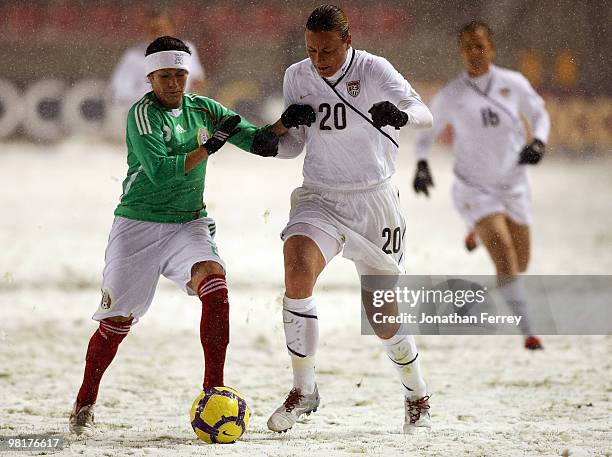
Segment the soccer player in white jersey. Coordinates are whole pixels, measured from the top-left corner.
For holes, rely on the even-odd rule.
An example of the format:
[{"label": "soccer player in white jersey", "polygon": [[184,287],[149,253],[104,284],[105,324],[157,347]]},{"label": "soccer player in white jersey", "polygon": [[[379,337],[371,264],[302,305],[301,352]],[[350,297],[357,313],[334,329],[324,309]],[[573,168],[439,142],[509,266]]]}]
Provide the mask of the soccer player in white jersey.
[{"label": "soccer player in white jersey", "polygon": [[[145,40],[129,48],[124,52],[111,77],[110,84],[111,96],[113,103],[125,107],[126,115],[128,109],[146,93],[152,90],[144,65],[143,56],[149,43],[159,36],[175,36],[176,30],[175,24],[167,13],[158,13],[151,16],[147,24],[147,35]],[[190,41],[184,41],[191,51],[191,67],[190,74],[186,89],[189,92],[201,93],[204,87],[206,75],[195,46]]]},{"label": "soccer player in white jersey", "polygon": [[[432,143],[439,133],[450,124],[453,128],[455,157],[453,195],[454,204],[470,229],[474,231],[487,249],[495,265],[500,292],[517,315],[522,315],[521,330],[525,337],[524,343],[527,349],[542,349],[542,343],[533,333],[529,319],[523,282],[520,273],[526,271],[530,254],[530,193],[526,165],[538,164],[543,155],[550,128],[550,121],[542,99],[521,73],[492,65],[495,52],[492,30],[483,22],[473,21],[461,28],[458,34],[459,50],[466,70],[445,86],[432,100],[431,106],[436,122],[434,128],[419,135],[416,151],[418,161],[414,184],[415,192],[428,194],[428,189],[433,183],[427,160]],[[526,144],[526,128],[521,118],[526,119],[534,138]]]},{"label": "soccer player in white jersey", "polygon": [[[335,255],[343,251],[343,256],[353,261],[360,275],[395,275],[402,272],[404,224],[397,190],[390,181],[395,169],[394,163],[398,152],[399,128],[429,128],[432,124],[432,115],[419,96],[386,59],[352,48],[348,19],[337,6],[323,5],[313,11],[307,21],[305,35],[308,58],[290,66],[285,73],[283,88],[286,109],[281,118],[284,136],[279,141],[279,156],[286,158],[296,157],[306,148],[303,172],[304,183],[292,193],[290,219],[281,235],[284,242],[285,284],[286,289],[283,301],[283,318],[286,343],[293,367],[293,386],[284,402],[269,418],[268,426],[272,431],[283,432],[291,428],[301,415],[316,411],[320,401],[315,378],[315,355],[318,344],[318,319],[313,290],[318,276]],[[372,325],[399,374],[405,399],[405,432],[430,425],[428,397],[425,383],[421,376],[414,337],[400,334],[398,325],[379,326],[372,322],[371,292],[362,287],[363,305]],[[394,303],[390,312],[398,312]]]}]

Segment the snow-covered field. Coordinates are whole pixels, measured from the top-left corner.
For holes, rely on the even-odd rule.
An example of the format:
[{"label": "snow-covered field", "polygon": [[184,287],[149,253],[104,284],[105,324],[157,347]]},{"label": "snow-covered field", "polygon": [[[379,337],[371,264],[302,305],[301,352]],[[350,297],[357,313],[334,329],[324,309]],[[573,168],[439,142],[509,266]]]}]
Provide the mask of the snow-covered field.
[{"label": "snow-covered field", "polygon": [[[187,415],[202,380],[202,356],[198,333],[200,304],[197,299],[186,297],[169,282],[161,282],[150,312],[133,328],[103,380],[96,415],[99,433],[94,439],[77,440],[67,435],[67,417],[81,380],[87,342],[97,325],[89,319],[100,300],[99,284],[106,241],[125,170],[123,148],[75,139],[45,149],[22,143],[0,145],[0,247],[0,436],[51,434],[68,440],[60,455],[114,456],[261,455],[287,456],[384,455],[494,455],[507,456],[611,455],[612,337],[557,336],[544,338],[545,352],[527,353],[518,337],[419,337],[421,359],[430,390],[434,426],[431,432],[407,436],[400,433],[403,420],[402,390],[375,336],[360,336],[359,291],[353,265],[337,258],[323,274],[317,290],[322,341],[317,366],[322,405],[318,412],[283,436],[268,432],[265,422],[290,388],[291,378],[281,325],[282,263],[280,233],[288,213],[290,191],[300,183],[300,160],[282,161],[252,157],[228,147],[210,160],[206,203],[218,226],[217,242],[229,269],[232,334],[225,381],[245,395],[254,415],[244,439],[231,446],[207,446],[195,440]],[[612,189],[612,160],[570,161],[550,156],[532,172],[534,205],[533,256],[529,272],[539,274],[612,274],[612,231],[609,226]],[[409,225],[407,236],[407,270],[416,274],[491,274],[492,266],[482,247],[469,256],[463,249],[464,226],[450,204],[451,159],[444,149],[432,158],[436,188],[431,199],[416,199],[411,189],[413,162],[409,136],[404,140],[396,178]]]}]

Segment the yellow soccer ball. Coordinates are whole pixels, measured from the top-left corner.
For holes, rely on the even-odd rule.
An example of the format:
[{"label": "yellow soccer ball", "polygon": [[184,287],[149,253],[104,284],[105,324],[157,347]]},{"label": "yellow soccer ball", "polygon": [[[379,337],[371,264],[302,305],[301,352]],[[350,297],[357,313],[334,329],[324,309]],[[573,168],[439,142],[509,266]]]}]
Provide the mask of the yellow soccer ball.
[{"label": "yellow soccer ball", "polygon": [[207,443],[233,443],[243,435],[248,425],[250,417],[250,411],[243,397],[234,389],[227,387],[214,387],[206,389],[200,393],[193,403],[190,414],[191,424],[198,438]]}]

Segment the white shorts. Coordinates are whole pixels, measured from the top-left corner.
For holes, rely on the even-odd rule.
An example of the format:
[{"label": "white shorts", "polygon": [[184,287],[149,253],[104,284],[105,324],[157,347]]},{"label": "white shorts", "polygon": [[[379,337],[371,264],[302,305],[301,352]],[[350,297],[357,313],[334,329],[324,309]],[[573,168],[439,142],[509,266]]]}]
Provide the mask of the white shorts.
[{"label": "white shorts", "polygon": [[133,316],[135,322],[146,313],[152,301],[160,275],[170,279],[191,296],[196,294],[187,285],[191,279],[191,270],[194,264],[205,261],[213,261],[219,264],[225,269],[225,264],[220,258],[213,238],[216,230],[214,219],[206,217],[185,223],[159,223],[133,220],[116,216],[112,226],[106,251],[103,275],[101,304],[92,319],[99,321],[111,317],[121,316],[126,317]]},{"label": "white shorts", "polygon": [[517,224],[526,225],[531,224],[531,209],[529,188],[526,183],[522,183],[505,190],[491,190],[473,186],[460,180],[456,179],[453,184],[452,192],[454,204],[466,223],[469,229],[473,229],[477,222],[487,216],[498,213],[504,214]]},{"label": "white shorts", "polygon": [[293,235],[304,235],[313,240],[319,247],[327,263],[343,249],[343,257],[353,261],[359,274],[403,274],[404,240],[406,225],[400,209],[398,190],[390,183],[384,183],[373,188],[354,191],[334,191],[303,187],[296,188],[291,195],[291,208],[289,221],[280,236],[284,242]]}]

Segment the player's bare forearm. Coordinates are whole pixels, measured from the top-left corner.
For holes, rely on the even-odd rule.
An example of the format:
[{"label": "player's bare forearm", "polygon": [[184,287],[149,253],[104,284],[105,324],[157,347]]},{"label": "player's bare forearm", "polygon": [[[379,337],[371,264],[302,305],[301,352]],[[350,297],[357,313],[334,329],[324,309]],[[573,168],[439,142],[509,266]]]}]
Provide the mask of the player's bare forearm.
[{"label": "player's bare forearm", "polygon": [[209,155],[207,149],[203,146],[201,146],[196,149],[188,153],[185,162],[185,174],[187,174],[196,167],[199,163],[208,158]]},{"label": "player's bare forearm", "polygon": [[273,133],[280,137],[281,136],[285,135],[288,131],[288,130],[283,124],[280,119],[272,125],[270,129]]}]

